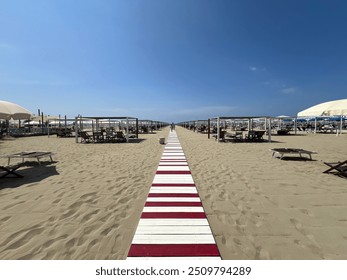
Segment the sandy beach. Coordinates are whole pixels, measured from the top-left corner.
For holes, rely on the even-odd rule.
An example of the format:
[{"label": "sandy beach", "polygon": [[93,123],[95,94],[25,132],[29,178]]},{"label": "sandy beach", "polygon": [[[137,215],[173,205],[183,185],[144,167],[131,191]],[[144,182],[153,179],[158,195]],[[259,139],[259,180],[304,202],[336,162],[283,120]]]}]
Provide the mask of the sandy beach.
[{"label": "sandy beach", "polygon": [[[273,136],[273,143],[218,143],[213,139],[208,139],[206,134],[199,134],[176,126],[177,133],[184,151],[220,252],[223,259],[334,259],[347,259],[347,180],[336,176],[322,173],[327,168],[322,161],[347,160],[347,133],[337,137],[331,134]],[[2,178],[0,182],[0,259],[126,259],[144,204],[164,147],[158,143],[158,137],[168,137],[167,128],[154,134],[139,135],[144,140],[138,143],[98,144],[76,144],[74,138],[62,138],[44,136],[20,138],[12,140],[0,140],[0,155],[29,150],[52,151],[55,163],[45,162],[41,165],[29,164],[18,170],[25,178]],[[314,161],[282,160],[272,158],[269,149],[280,147],[300,148],[318,152],[312,156]],[[0,158],[0,165],[7,165],[7,159]]]},{"label": "sandy beach", "polygon": [[[144,140],[140,143],[94,144],[76,144],[74,138],[59,138],[52,136],[29,137],[12,140],[0,141],[1,154],[7,154],[15,152],[31,150],[50,151],[56,153],[53,157],[55,163],[51,164],[44,159],[41,167],[36,164],[19,170],[25,177],[21,179],[13,178],[5,178],[0,180],[0,259],[125,259],[127,255],[146,198],[164,147],[158,143],[158,137],[168,134],[166,130],[155,134],[145,134],[139,136]],[[2,158],[0,164],[6,165],[8,160]]]}]

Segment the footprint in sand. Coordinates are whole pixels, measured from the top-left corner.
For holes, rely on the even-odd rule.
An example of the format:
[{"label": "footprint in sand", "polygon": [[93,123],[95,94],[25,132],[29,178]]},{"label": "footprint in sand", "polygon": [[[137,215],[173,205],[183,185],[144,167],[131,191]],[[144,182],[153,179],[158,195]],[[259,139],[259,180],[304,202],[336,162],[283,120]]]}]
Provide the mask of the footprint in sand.
[{"label": "footprint in sand", "polygon": [[256,249],[255,258],[256,259],[264,260],[268,260],[270,259],[270,255],[268,251],[264,249],[260,246],[256,246],[255,249]]},{"label": "footprint in sand", "polygon": [[106,236],[110,233],[108,232],[111,232],[114,227],[112,226],[109,227],[105,229],[101,232],[101,235]]},{"label": "footprint in sand", "polygon": [[81,196],[80,199],[85,199],[94,197],[97,193],[98,192],[90,192],[92,193],[88,193]]},{"label": "footprint in sand", "polygon": [[[16,241],[11,244],[7,247],[6,246],[5,251],[8,250],[14,250],[19,248],[28,243],[29,243],[32,238],[37,236],[41,234],[44,230],[44,228],[35,228],[27,231],[24,235],[25,236],[20,237],[19,240]],[[11,243],[10,239],[8,243]]]},{"label": "footprint in sand", "polygon": [[57,204],[63,199],[57,199],[53,201],[53,204]]},{"label": "footprint in sand", "polygon": [[95,239],[93,240],[89,243],[87,247],[88,251],[90,251],[97,243],[98,245],[99,240]]},{"label": "footprint in sand", "polygon": [[303,244],[301,240],[294,240],[294,243],[300,247],[304,249],[310,249],[313,254],[318,255],[322,259],[324,258],[320,248],[316,245],[312,244]]},{"label": "footprint in sand", "polygon": [[92,212],[88,214],[87,213],[84,217],[83,215],[82,222],[86,222],[88,221],[94,216],[98,213],[100,212],[100,210],[96,210]]},{"label": "footprint in sand", "polygon": [[300,212],[308,216],[312,217],[313,215],[309,210],[305,209],[299,209]]},{"label": "footprint in sand", "polygon": [[4,207],[3,210],[6,210],[16,206],[20,204],[23,204],[24,202],[25,201],[22,201],[12,204],[9,205]]},{"label": "footprint in sand", "polygon": [[290,221],[300,233],[305,235],[305,230],[304,232],[303,226],[300,222],[293,218],[291,219],[290,220]]},{"label": "footprint in sand", "polygon": [[241,245],[242,247],[242,242],[238,239],[237,238],[233,238],[233,240],[236,245],[240,247]]},{"label": "footprint in sand", "polygon": [[65,243],[65,244],[67,248],[70,248],[74,246],[77,240],[75,239],[77,238],[73,238],[71,239]]},{"label": "footprint in sand", "polygon": [[7,216],[3,218],[0,220],[0,222],[5,222],[9,220],[10,218],[11,220],[11,216]]},{"label": "footprint in sand", "polygon": [[63,235],[56,238],[52,239],[51,239],[47,241],[44,243],[43,243],[42,247],[44,248],[48,248],[52,246],[55,243],[60,240],[63,240],[67,238],[69,236],[67,235]]}]

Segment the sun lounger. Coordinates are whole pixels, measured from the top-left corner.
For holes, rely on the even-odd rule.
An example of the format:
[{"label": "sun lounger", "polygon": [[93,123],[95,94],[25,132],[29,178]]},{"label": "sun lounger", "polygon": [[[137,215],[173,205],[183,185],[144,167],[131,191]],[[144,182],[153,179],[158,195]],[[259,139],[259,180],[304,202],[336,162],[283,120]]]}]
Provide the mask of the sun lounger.
[{"label": "sun lounger", "polygon": [[95,143],[101,143],[105,142],[105,139],[103,133],[104,132],[98,131],[97,132],[93,132],[93,139]]},{"label": "sun lounger", "polygon": [[316,152],[302,149],[292,148],[275,148],[269,150],[272,151],[272,157],[275,157],[275,155],[279,155],[279,159],[282,159],[286,153],[287,154],[291,155],[294,154],[301,156],[299,157],[302,158],[302,155],[308,155],[311,160],[312,160],[312,154],[316,154]]},{"label": "sun lounger", "polygon": [[80,131],[81,143],[94,143],[94,141],[93,137],[89,135],[86,131]]},{"label": "sun lounger", "polygon": [[261,141],[263,140],[263,136],[265,133],[265,131],[264,131],[252,130],[254,131],[249,131],[247,135],[246,133],[246,140],[251,141]]},{"label": "sun lounger", "polygon": [[[12,175],[15,177],[22,178],[23,176],[15,171],[21,166],[19,163],[18,165],[8,166],[0,166],[0,178],[3,178],[7,176]],[[2,173],[4,174],[1,174]]]},{"label": "sun lounger", "polygon": [[243,135],[242,131],[237,131],[233,133],[226,133],[225,138],[226,139],[230,139],[234,141],[242,141],[243,139]]},{"label": "sun lounger", "polygon": [[325,164],[330,167],[330,168],[324,171],[323,173],[330,173],[338,175],[341,175],[347,177],[347,159],[346,161],[340,162],[330,162],[332,163],[324,162],[324,164]]},{"label": "sun lounger", "polygon": [[51,152],[44,152],[34,151],[32,152],[23,152],[7,155],[2,156],[0,157],[7,158],[8,158],[8,165],[10,165],[10,160],[13,158],[21,158],[23,163],[25,158],[36,158],[40,166],[41,164],[40,159],[45,157],[49,157],[51,161],[52,162],[53,162],[52,155],[55,155]]},{"label": "sun lounger", "polygon": [[123,131],[116,131],[116,141],[122,142],[126,142],[127,140],[126,136],[124,135]]}]

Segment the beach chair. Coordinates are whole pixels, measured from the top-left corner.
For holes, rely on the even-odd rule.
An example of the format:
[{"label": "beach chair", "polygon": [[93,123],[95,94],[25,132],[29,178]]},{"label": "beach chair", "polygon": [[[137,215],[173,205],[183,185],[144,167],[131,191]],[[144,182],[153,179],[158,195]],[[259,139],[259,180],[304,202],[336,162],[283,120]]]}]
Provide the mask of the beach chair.
[{"label": "beach chair", "polygon": [[93,137],[92,137],[85,131],[80,131],[81,143],[92,143],[90,142],[94,143],[94,141]]},{"label": "beach chair", "polygon": [[123,131],[117,131],[116,134],[116,140],[120,142],[126,142],[127,140],[126,136],[124,135]]},{"label": "beach chair", "polygon": [[106,131],[106,139],[105,139],[107,143],[114,142],[115,142],[116,138],[116,135],[113,131],[109,130],[110,131]]},{"label": "beach chair", "polygon": [[[219,137],[219,141],[225,141],[226,133],[227,135],[226,131],[222,130],[220,130]],[[217,140],[217,136],[218,137],[216,133],[215,135],[212,136],[216,139],[214,140]]]},{"label": "beach chair", "polygon": [[251,141],[255,141],[257,140],[257,136],[256,131],[248,131],[248,133],[246,135],[246,140]]},{"label": "beach chair", "polygon": [[[0,174],[0,178],[3,178],[7,176],[12,175],[15,177],[22,178],[23,176],[15,171],[21,166],[19,163],[18,165],[6,166],[0,166]],[[4,174],[1,175],[1,173],[2,173]]]},{"label": "beach chair", "polygon": [[258,141],[262,141],[263,139],[263,137],[265,133],[265,131],[255,131],[255,140]]},{"label": "beach chair", "polygon": [[346,160],[342,162],[335,162],[327,163],[329,162],[324,162],[325,165],[329,166],[329,169],[326,170],[322,173],[330,173],[341,176],[347,177],[347,160]]},{"label": "beach chair", "polygon": [[96,131],[98,132],[93,132],[93,137],[94,143],[101,143],[105,142],[104,136],[102,131]]}]

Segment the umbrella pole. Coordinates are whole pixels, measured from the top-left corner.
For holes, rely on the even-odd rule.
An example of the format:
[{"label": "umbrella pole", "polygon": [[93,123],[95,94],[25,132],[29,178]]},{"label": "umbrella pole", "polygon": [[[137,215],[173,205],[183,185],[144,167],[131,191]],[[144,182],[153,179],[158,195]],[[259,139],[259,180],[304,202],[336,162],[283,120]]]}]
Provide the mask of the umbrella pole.
[{"label": "umbrella pole", "polygon": [[8,137],[10,135],[9,128],[9,120],[6,120],[6,133]]}]

